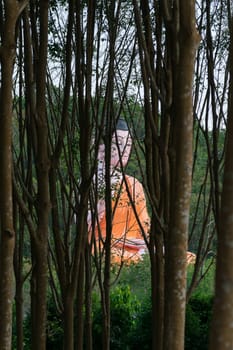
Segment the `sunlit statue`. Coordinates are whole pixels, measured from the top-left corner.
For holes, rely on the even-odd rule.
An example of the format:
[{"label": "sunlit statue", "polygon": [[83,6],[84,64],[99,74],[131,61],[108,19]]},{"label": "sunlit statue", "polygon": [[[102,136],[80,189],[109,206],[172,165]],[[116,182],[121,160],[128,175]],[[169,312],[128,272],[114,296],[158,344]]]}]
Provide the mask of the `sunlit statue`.
[{"label": "sunlit statue", "polygon": [[[128,262],[137,261],[141,259],[147,248],[144,237],[148,235],[150,224],[149,216],[147,211],[145,194],[141,183],[134,177],[125,174],[124,169],[128,162],[132,146],[132,139],[125,120],[119,119],[112,139],[110,167],[111,185],[112,211],[112,262],[119,262],[123,261]],[[95,229],[95,238],[97,242],[104,242],[106,235],[106,224],[105,201],[104,193],[105,189],[105,153],[104,144],[99,145],[97,179],[99,196],[97,205],[98,217]]]}]

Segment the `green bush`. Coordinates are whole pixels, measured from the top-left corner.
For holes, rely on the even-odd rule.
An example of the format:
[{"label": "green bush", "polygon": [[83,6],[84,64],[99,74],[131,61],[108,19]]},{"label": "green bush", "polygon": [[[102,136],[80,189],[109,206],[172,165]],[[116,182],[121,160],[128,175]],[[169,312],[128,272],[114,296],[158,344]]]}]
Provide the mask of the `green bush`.
[{"label": "green bush", "polygon": [[201,339],[201,328],[199,316],[193,311],[192,307],[188,303],[186,310],[186,317],[185,336],[185,349],[190,350],[198,350],[200,345]]},{"label": "green bush", "polygon": [[[149,255],[145,253],[144,259],[137,263],[132,263],[128,265],[123,266],[119,277],[117,282],[119,286],[129,285],[132,293],[137,296],[137,297],[141,302],[145,299],[150,295],[151,291],[151,271]],[[116,272],[117,275],[119,266]]]},{"label": "green bush", "polygon": [[[212,264],[211,259],[207,259],[205,263],[205,265],[200,272],[198,277],[200,278],[201,275],[204,276],[201,280],[196,288],[193,293],[193,295],[200,295],[208,297],[214,295],[215,283],[214,284],[215,278],[215,263]],[[187,281],[188,288],[191,282],[193,273],[194,271],[194,265],[189,265],[188,267],[187,280]]]},{"label": "green bush", "polygon": [[149,294],[143,301],[143,303],[141,306],[140,313],[138,313],[136,323],[136,327],[134,328],[134,332],[131,333],[131,339],[130,343],[131,345],[130,350],[149,350],[151,349],[152,339],[152,333],[153,329],[152,324],[152,312],[150,296]]},{"label": "green bush", "polygon": [[126,285],[127,286],[118,287],[112,292],[111,297],[111,343],[112,349],[129,349],[131,341],[131,335],[134,330],[136,325],[136,321],[140,310],[140,305],[136,297],[130,292],[130,287]]},{"label": "green bush", "polygon": [[[110,298],[111,310],[111,350],[125,349],[123,350],[131,349],[130,345],[131,345],[132,336],[136,327],[138,315],[140,314],[140,304],[135,295],[132,294],[128,285],[117,287],[111,292]],[[93,317],[93,341],[96,350],[102,349],[101,343],[102,325],[102,314],[100,304],[98,306],[94,306],[93,309],[94,314]]]},{"label": "green bush", "polygon": [[190,300],[187,306],[186,313],[186,317],[185,340],[185,349],[190,350],[208,350],[208,344],[209,330],[212,312],[213,296],[208,296],[200,294],[195,294]]},{"label": "green bush", "polygon": [[[195,294],[190,300],[187,306],[186,311],[185,343],[185,350],[208,350],[208,345],[209,329],[212,311],[213,297],[199,294]],[[137,316],[137,324],[135,330],[130,342],[131,346],[130,347],[131,350],[148,350],[151,348],[153,327],[152,325],[151,302],[148,297],[148,299],[142,306],[140,312]]]},{"label": "green bush", "polygon": [[[48,300],[47,313],[47,330],[46,328],[47,335],[46,344],[46,348],[50,350],[63,350],[63,333],[62,316],[58,313],[53,300],[50,296]],[[31,314],[29,310],[25,317],[24,322],[24,350],[29,350],[32,348],[31,345]],[[14,339],[16,336],[15,332],[13,335],[14,343],[16,344],[16,339]]]},{"label": "green bush", "polygon": [[[151,349],[152,336],[153,332],[150,289],[149,277],[148,262],[137,264],[126,268],[116,287],[112,289],[110,296],[111,316],[111,350],[116,350],[120,349],[129,350],[147,350]],[[208,287],[205,280],[202,281],[202,285],[198,287],[188,303],[186,311],[185,346],[185,350],[206,350],[208,346],[209,328],[211,316],[213,300],[212,286],[213,278],[213,270],[205,277],[208,282]],[[47,349],[62,349],[63,337],[63,332],[62,317],[57,312],[53,299],[49,296],[48,311],[47,342]],[[93,293],[93,294],[92,304],[93,324],[93,342],[95,350],[102,350],[102,314],[99,293]],[[31,336],[30,332],[31,326],[30,312],[24,320],[25,340],[25,350],[31,349]],[[15,346],[15,327],[13,330],[13,346]]]},{"label": "green bush", "polygon": [[47,333],[46,348],[50,350],[62,350],[63,348],[63,337],[64,333],[63,328],[62,315],[58,313],[58,312],[53,299],[50,297],[48,306],[47,311]]}]

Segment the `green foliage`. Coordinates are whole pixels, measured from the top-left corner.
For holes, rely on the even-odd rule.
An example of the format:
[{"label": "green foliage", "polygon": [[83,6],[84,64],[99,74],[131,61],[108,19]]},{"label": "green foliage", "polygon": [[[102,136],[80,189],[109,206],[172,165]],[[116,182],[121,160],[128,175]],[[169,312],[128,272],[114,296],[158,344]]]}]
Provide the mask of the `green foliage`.
[{"label": "green foliage", "polygon": [[[23,345],[24,345],[23,349],[26,350],[31,350],[31,317],[29,313],[27,313],[23,323],[24,340]],[[16,325],[15,317],[14,318],[13,326],[12,343],[13,349],[15,349],[17,348],[17,344]],[[15,309],[14,307],[13,312],[13,316],[15,316]]]},{"label": "green foliage", "polygon": [[[114,288],[110,295],[111,311],[111,350],[126,349],[131,349],[132,334],[134,334],[136,327],[137,323],[137,319],[140,313],[140,304],[136,296],[132,294],[129,285]],[[101,310],[100,305],[94,308],[93,332],[95,348],[96,350],[101,349],[102,316]]]},{"label": "green foliage", "polygon": [[150,272],[151,274],[149,255],[145,254],[143,260],[137,263],[132,263],[128,265],[124,266],[119,277],[118,281],[118,285],[126,285],[126,284],[130,285],[131,290],[137,297],[140,301],[142,301],[147,298],[150,294],[151,288],[151,281]]},{"label": "green foliage", "polygon": [[137,318],[136,327],[135,327],[131,337],[131,343],[130,349],[133,350],[151,350],[153,326],[152,323],[152,312],[150,296],[149,294],[143,301],[141,305],[140,312]]},{"label": "green foliage", "polygon": [[[117,350],[121,349],[128,350],[149,350],[151,346],[153,328],[152,321],[152,315],[150,285],[150,273],[149,259],[145,258],[146,259],[138,264],[133,264],[123,267],[122,274],[116,286],[112,290],[110,295],[111,317],[111,350]],[[213,299],[213,293],[214,267],[211,267],[207,274],[192,296],[187,306],[186,311],[185,349],[190,350],[207,350],[210,323],[212,311]],[[63,334],[62,317],[58,312],[50,295],[48,306],[47,345],[47,349],[62,349],[63,343]],[[95,350],[102,349],[102,314],[99,294],[95,292],[92,299],[93,329],[93,342]],[[30,333],[31,325],[31,319],[29,313],[24,321],[25,339],[24,349],[27,350],[31,349],[31,337]],[[188,272],[189,281],[193,272],[193,267],[189,267]],[[16,343],[15,330],[14,330],[14,347]]]},{"label": "green foliage", "polygon": [[188,305],[187,304],[186,315],[185,342],[185,349],[190,350],[208,350],[208,345],[209,329],[212,312],[213,298],[212,296],[207,296],[199,294],[191,298]]},{"label": "green foliage", "polygon": [[55,306],[53,299],[50,297],[50,302],[48,306],[47,325],[47,340],[46,345],[47,349],[54,350],[58,350],[63,348],[63,328],[62,319],[61,315],[59,315]]},{"label": "green foliage", "polygon": [[201,330],[200,320],[197,314],[193,311],[191,306],[188,303],[186,310],[186,318],[185,337],[185,349],[199,349],[200,342]]},{"label": "green foliage", "polygon": [[[214,295],[214,291],[215,271],[215,264],[213,264],[209,269],[210,259],[207,259],[204,264],[203,268],[201,269],[200,273],[203,277],[196,288],[193,293],[193,296],[198,296],[211,297]],[[189,286],[191,282],[193,271],[194,273],[194,266],[189,264],[188,268],[187,281],[187,285]],[[208,270],[205,269],[209,268],[208,269]]]},{"label": "green foliage", "polygon": [[[218,169],[213,170],[218,173],[218,184],[219,188],[218,190],[221,194],[221,189],[223,170],[223,160],[225,137],[225,130],[219,130],[216,140],[213,139],[213,133],[200,128],[198,125],[195,125],[194,132],[194,160],[193,167],[192,190],[190,216],[190,232],[191,232],[189,244],[189,250],[196,252],[198,248],[201,233],[204,229],[205,235],[203,245],[206,248],[208,239],[211,236],[215,229],[215,221],[213,209],[209,210],[209,201],[213,183],[212,175],[213,159],[212,160],[214,149],[216,148],[215,152],[217,152],[218,164]],[[216,250],[216,238],[215,236],[209,249]],[[214,142],[216,143],[214,148]]]},{"label": "green foliage", "polygon": [[[211,296],[205,296],[198,294],[192,298],[191,298],[186,310],[185,344],[185,349],[190,350],[208,350],[208,345],[209,329],[212,311],[213,297]],[[141,308],[140,314],[138,314],[137,323],[131,338],[130,347],[131,350],[149,350],[151,347],[153,327],[152,323],[151,310],[151,303],[149,297]]]},{"label": "green foliage", "polygon": [[116,287],[113,291],[111,295],[111,339],[112,349],[129,349],[130,343],[130,336],[136,325],[136,318],[138,314],[140,307],[139,302],[136,297],[132,294],[128,285],[120,287]]},{"label": "green foliage", "polygon": [[[46,345],[47,349],[54,350],[63,350],[63,332],[62,317],[58,312],[56,308],[52,297],[50,295],[48,299],[47,314],[47,338]],[[24,328],[24,350],[31,350],[31,315],[29,310],[25,317],[23,326]],[[15,322],[13,328],[13,348],[16,349],[16,335]]]},{"label": "green foliage", "polygon": [[[214,293],[215,267],[214,263],[209,269],[210,259],[207,259],[204,265],[200,274],[204,276],[198,285],[193,294],[187,306],[186,311],[186,317],[185,340],[185,349],[190,350],[208,350],[208,341],[210,321],[212,312],[212,308]],[[188,286],[191,281],[194,267],[195,266],[191,265],[188,268]],[[204,269],[208,268],[208,270]]]}]

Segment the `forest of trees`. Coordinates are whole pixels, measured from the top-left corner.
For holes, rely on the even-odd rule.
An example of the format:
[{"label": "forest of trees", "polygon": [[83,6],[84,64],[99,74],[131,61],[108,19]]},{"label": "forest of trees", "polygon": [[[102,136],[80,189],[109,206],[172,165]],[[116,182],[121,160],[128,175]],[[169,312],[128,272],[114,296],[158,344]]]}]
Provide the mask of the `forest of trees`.
[{"label": "forest of trees", "polygon": [[[149,236],[147,241],[150,278],[151,340],[148,350],[182,350],[185,343],[185,317],[187,303],[210,267],[216,264],[214,300],[209,338],[209,350],[233,349],[233,271],[232,267],[233,247],[233,91],[233,9],[231,0],[123,0],[95,1],[67,0],[0,0],[0,290],[0,350],[24,349],[26,333],[30,331],[30,349],[43,350],[47,348],[49,308],[52,302],[61,321],[62,348],[66,350],[83,349],[94,350],[93,331],[94,294],[100,299],[101,335],[101,349],[110,350],[113,278],[124,272],[124,264],[111,266],[111,202],[110,173],[106,172],[105,200],[106,204],[106,238],[101,255],[95,248],[96,242],[88,240],[87,216],[90,211],[93,219],[97,214],[97,191],[93,182],[96,171],[99,143],[104,139],[107,162],[111,152],[111,132],[120,116],[124,117],[130,128],[133,144],[131,161],[125,171],[137,177],[144,185],[151,221]],[[197,257],[188,286],[186,250],[194,252]],[[29,314],[30,318],[25,331],[25,319]],[[14,332],[14,346],[12,339],[12,328]]]}]

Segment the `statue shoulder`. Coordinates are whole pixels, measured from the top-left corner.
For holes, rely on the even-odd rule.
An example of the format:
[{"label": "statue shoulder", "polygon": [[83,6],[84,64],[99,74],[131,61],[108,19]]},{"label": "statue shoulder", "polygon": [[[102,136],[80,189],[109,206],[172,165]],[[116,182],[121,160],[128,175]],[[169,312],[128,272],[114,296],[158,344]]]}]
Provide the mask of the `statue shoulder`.
[{"label": "statue shoulder", "polygon": [[134,177],[129,175],[125,175],[125,178],[129,186],[135,189],[142,189],[143,187],[140,181]]}]

